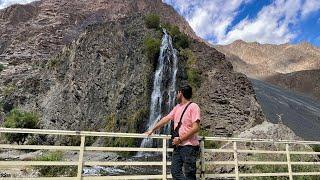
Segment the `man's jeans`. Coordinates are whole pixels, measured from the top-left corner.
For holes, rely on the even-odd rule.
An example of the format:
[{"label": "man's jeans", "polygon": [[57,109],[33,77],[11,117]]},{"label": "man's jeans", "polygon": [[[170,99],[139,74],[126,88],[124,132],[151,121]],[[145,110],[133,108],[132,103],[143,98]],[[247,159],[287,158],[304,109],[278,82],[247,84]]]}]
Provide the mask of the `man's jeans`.
[{"label": "man's jeans", "polygon": [[[172,176],[174,180],[196,180],[196,162],[199,152],[199,146],[194,146],[189,145],[185,146],[178,146],[178,147],[174,149],[172,156],[172,161],[171,170]],[[182,167],[184,167],[184,172],[183,174]]]}]

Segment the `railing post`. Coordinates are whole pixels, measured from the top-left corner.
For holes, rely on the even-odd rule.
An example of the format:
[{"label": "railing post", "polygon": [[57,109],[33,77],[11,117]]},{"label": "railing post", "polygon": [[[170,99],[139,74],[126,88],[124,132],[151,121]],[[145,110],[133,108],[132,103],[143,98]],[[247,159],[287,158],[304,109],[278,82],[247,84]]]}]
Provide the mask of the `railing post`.
[{"label": "railing post", "polygon": [[235,179],[238,180],[239,180],[239,176],[238,161],[238,156],[237,149],[237,145],[236,141],[234,142],[233,143],[234,156],[235,170]]},{"label": "railing post", "polygon": [[291,161],[289,149],[289,144],[286,144],[286,150],[287,162],[288,166],[289,180],[293,180],[293,176],[292,171]]},{"label": "railing post", "polygon": [[163,140],[163,146],[162,155],[163,159],[162,170],[162,177],[163,175],[162,179],[165,180],[167,179],[167,157],[166,159],[167,155],[167,141],[164,137]]},{"label": "railing post", "polygon": [[201,171],[200,176],[201,180],[205,180],[205,162],[204,151],[205,147],[204,149],[204,144],[205,138],[203,137],[200,142],[200,155]]},{"label": "railing post", "polygon": [[77,179],[80,180],[82,179],[83,162],[84,149],[85,143],[85,135],[81,135],[81,139],[80,148],[79,157],[78,166]]}]

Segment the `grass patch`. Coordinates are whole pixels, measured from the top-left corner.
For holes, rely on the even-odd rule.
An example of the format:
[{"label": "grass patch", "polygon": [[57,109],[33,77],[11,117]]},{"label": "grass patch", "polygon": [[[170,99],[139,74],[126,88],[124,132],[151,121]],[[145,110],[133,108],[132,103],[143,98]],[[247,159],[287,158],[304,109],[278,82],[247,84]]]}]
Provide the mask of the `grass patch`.
[{"label": "grass patch", "polygon": [[[49,177],[54,177],[58,175],[67,176],[76,176],[77,172],[77,166],[36,166],[36,169],[39,171],[40,175],[40,176]],[[48,152],[50,153],[41,156],[37,158],[35,158],[35,161],[62,161],[63,159],[63,153],[60,151],[54,151],[52,152]]]}]

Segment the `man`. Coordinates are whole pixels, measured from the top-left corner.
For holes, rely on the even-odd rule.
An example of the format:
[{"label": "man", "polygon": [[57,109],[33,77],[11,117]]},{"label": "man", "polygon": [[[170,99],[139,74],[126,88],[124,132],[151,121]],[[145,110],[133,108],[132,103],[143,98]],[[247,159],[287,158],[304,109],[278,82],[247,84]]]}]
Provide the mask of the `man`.
[{"label": "man", "polygon": [[[149,136],[158,129],[162,127],[166,124],[171,120],[175,121],[174,122],[174,128],[177,128],[179,122],[181,117],[181,125],[178,131],[180,136],[174,138],[172,144],[174,145],[174,149],[172,158],[171,172],[174,180],[196,180],[196,161],[199,150],[199,143],[197,134],[200,128],[200,110],[199,106],[195,103],[191,102],[192,92],[192,88],[188,85],[187,85],[180,88],[177,93],[176,97],[179,103],[173,109],[168,115],[164,117],[150,130],[144,133]],[[184,172],[183,174],[182,167],[184,167]],[[183,115],[184,109],[185,111]]]}]

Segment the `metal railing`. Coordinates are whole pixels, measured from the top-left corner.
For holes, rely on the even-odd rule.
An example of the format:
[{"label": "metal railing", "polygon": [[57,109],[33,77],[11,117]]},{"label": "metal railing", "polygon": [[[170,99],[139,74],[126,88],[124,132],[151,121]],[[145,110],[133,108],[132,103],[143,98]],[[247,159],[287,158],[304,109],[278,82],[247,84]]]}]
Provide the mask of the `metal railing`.
[{"label": "metal railing", "polygon": [[[74,151],[79,151],[79,157],[78,161],[8,161],[0,160],[0,169],[6,167],[13,167],[18,165],[23,166],[77,166],[77,177],[49,177],[19,178],[15,177],[14,179],[36,179],[50,180],[57,179],[61,180],[82,179],[86,180],[109,179],[168,179],[172,178],[171,174],[167,173],[167,168],[171,163],[167,158],[168,152],[173,152],[172,148],[167,147],[167,142],[171,137],[167,135],[153,135],[148,138],[158,139],[162,139],[162,147],[152,148],[130,147],[97,147],[85,145],[86,137],[108,137],[131,138],[146,138],[144,134],[122,133],[101,132],[79,131],[51,130],[36,129],[1,128],[0,133],[24,133],[33,134],[56,135],[77,136],[81,139],[80,146],[59,146],[35,145],[0,144],[0,149],[17,149],[40,150],[51,150]],[[298,162],[290,160],[292,155],[320,155],[320,152],[306,151],[294,151],[289,148],[295,145],[309,145],[320,144],[318,141],[297,141],[283,140],[261,139],[229,138],[223,137],[201,137],[200,146],[201,151],[198,165],[201,172],[197,175],[200,179],[213,178],[230,178],[238,180],[242,177],[273,177],[285,176],[292,180],[294,176],[320,176],[320,172],[293,172],[292,165],[312,165],[318,167],[320,162]],[[114,176],[83,176],[83,166],[101,166],[158,166],[162,167],[162,173],[157,175],[138,175]],[[84,153],[88,151],[101,151],[124,152],[132,151],[135,152],[157,152],[162,154],[162,161],[143,162],[139,161],[88,161],[84,160]],[[245,165],[286,165],[288,172],[251,173],[241,173],[239,167]],[[239,160],[240,154],[281,154],[286,156],[286,161],[255,161]],[[240,143],[267,143],[285,145],[285,150],[251,150],[238,148]],[[231,154],[233,160],[229,161],[205,160],[205,153],[227,153]],[[233,166],[232,173],[216,174],[218,173],[209,173],[206,169],[210,166],[218,166],[224,165]],[[223,148],[204,148],[207,141],[225,142]],[[9,177],[3,177],[2,179],[13,179]]]}]

